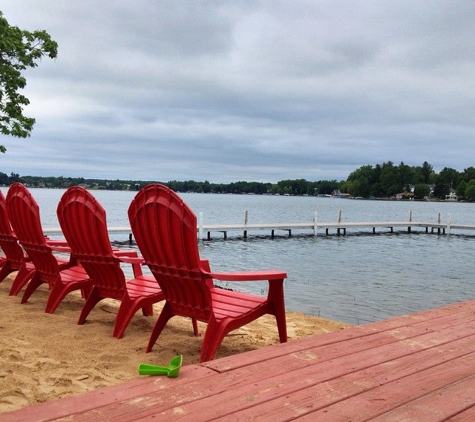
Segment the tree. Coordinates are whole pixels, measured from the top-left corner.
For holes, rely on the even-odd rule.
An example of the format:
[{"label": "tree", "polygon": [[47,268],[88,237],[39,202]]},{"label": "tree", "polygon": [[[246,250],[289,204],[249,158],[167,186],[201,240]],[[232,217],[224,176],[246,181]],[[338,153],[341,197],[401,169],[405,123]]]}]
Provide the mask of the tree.
[{"label": "tree", "polygon": [[414,190],[414,198],[417,199],[424,199],[424,198],[429,196],[430,192],[430,187],[426,184],[416,184]]},{"label": "tree", "polygon": [[444,167],[440,172],[437,177],[437,183],[442,183],[447,184],[451,187],[454,188],[459,185],[458,184],[461,179],[462,179],[462,175],[455,169],[446,167]]},{"label": "tree", "polygon": [[474,201],[475,199],[475,180],[471,180],[468,184],[468,185],[465,191],[465,198],[470,201]]},{"label": "tree", "polygon": [[[36,67],[43,55],[54,59],[57,55],[57,44],[46,31],[38,30],[31,32],[10,26],[0,10],[0,130],[2,134],[25,138],[29,136],[35,122],[34,118],[24,116],[23,107],[29,104],[29,99],[18,91],[26,87],[26,80],[22,73],[25,69]],[[5,147],[0,144],[0,152],[6,152]]]},{"label": "tree", "polygon": [[420,179],[419,181],[418,179],[418,183],[422,183],[429,184],[431,176],[434,172],[432,165],[431,165],[426,161],[425,160],[421,167],[416,168],[418,173],[419,173]]},{"label": "tree", "polygon": [[414,169],[409,166],[405,164],[401,160],[401,162],[398,167],[398,169],[400,180],[401,185],[405,190],[409,190],[409,185],[413,184],[414,178]]},{"label": "tree", "polygon": [[473,167],[469,167],[465,169],[464,170],[462,174],[463,180],[468,183],[472,180],[474,180],[475,178],[475,168]]},{"label": "tree", "polygon": [[456,195],[460,198],[465,198],[465,193],[467,186],[468,188],[468,183],[464,180],[462,180],[458,185],[456,189]]},{"label": "tree", "polygon": [[400,176],[398,167],[395,167],[391,161],[386,162],[388,163],[383,163],[381,171],[380,180],[380,185],[381,191],[383,196],[389,197],[393,196],[399,192],[401,192],[404,187]]},{"label": "tree", "polygon": [[9,181],[8,175],[6,173],[0,172],[0,185],[7,185]]}]

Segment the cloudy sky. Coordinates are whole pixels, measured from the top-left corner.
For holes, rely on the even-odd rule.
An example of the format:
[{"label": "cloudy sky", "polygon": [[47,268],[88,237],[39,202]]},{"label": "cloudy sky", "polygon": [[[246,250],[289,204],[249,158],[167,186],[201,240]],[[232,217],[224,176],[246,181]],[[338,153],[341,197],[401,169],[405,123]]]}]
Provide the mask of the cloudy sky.
[{"label": "cloudy sky", "polygon": [[25,93],[31,102],[24,112],[38,120],[30,138],[23,139],[1,136],[0,143],[7,147],[7,153],[0,156],[0,171],[8,174],[142,180],[192,180],[216,182],[249,181],[274,182],[285,179],[342,180],[361,165],[391,162],[418,166],[427,160],[437,172],[448,166],[460,171],[475,164],[475,2],[471,0],[161,0],[70,0],[4,0],[0,7],[9,23],[26,30],[45,29],[60,46],[57,60],[44,59],[37,68],[26,72],[28,83]]}]

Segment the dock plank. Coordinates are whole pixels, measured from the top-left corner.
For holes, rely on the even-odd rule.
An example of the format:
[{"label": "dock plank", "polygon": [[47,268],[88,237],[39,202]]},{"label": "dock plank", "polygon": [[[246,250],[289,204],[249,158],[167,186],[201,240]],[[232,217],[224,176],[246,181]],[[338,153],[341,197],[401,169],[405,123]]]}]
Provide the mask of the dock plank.
[{"label": "dock plank", "polygon": [[146,377],[81,395],[52,401],[0,414],[0,419],[5,422],[60,421],[82,422],[97,421],[201,421],[256,420],[273,421],[392,421],[397,420],[434,421],[451,420],[455,422],[475,419],[475,370],[475,301],[468,301],[436,309],[325,334],[292,341],[198,365],[185,366],[176,380],[163,377]]},{"label": "dock plank", "polygon": [[[451,417],[446,419],[446,422],[471,422],[475,421],[475,405],[472,400],[472,402],[471,406],[466,409],[462,412]],[[471,391],[474,391],[473,387]]]},{"label": "dock plank", "polygon": [[[325,414],[325,408],[340,401],[371,390],[384,384],[411,375],[417,376],[424,370],[450,361],[449,370],[456,358],[465,357],[467,345],[473,345],[475,341],[475,334],[456,343],[449,342],[450,336],[445,344],[414,352],[422,346],[401,343],[397,345],[388,345],[383,349],[371,349],[371,354],[363,352],[353,354],[350,361],[346,356],[331,362],[320,362],[297,369],[289,369],[292,365],[292,356],[279,359],[279,366],[274,368],[269,377],[272,383],[265,379],[259,379],[250,386],[248,381],[240,384],[227,385],[222,390],[219,399],[226,403],[226,407],[213,408],[211,404],[216,401],[216,397],[209,397],[199,402],[189,404],[181,407],[182,414],[189,416],[182,419],[192,421],[199,408],[212,408],[216,420],[225,420],[231,414],[239,414],[239,418],[251,420],[268,420],[277,421],[292,420],[318,408],[322,408]],[[164,418],[173,416],[167,412],[160,414]],[[272,369],[266,366],[268,373]],[[328,420],[323,418],[314,420]]]},{"label": "dock plank", "polygon": [[393,422],[397,420],[415,421],[422,422],[430,422],[435,420],[446,421],[459,421],[464,420],[473,422],[475,419],[475,409],[473,406],[473,397],[475,389],[475,375],[459,382],[457,382],[446,387],[432,392],[383,414],[371,419],[372,422]]},{"label": "dock plank", "polygon": [[[222,417],[227,417],[229,413],[238,412],[244,414],[245,407],[242,403],[252,408],[261,401],[265,403],[267,399],[267,395],[262,396],[259,392],[264,389],[267,394],[272,394],[271,398],[278,394],[277,401],[292,393],[298,393],[310,384],[319,384],[351,372],[356,365],[369,367],[379,362],[385,363],[402,354],[411,354],[416,350],[426,347],[433,348],[444,342],[448,343],[453,339],[459,338],[462,332],[456,332],[449,326],[444,332],[439,333],[437,342],[430,339],[435,335],[434,330],[428,333],[425,328],[418,331],[425,334],[415,342],[407,342],[406,337],[401,340],[401,349],[396,348],[393,343],[399,341],[394,337],[388,337],[389,343],[382,349],[379,344],[370,344],[359,353],[350,347],[346,353],[352,355],[349,361],[343,353],[340,359],[335,359],[331,366],[327,366],[324,359],[325,351],[317,348],[314,355],[319,357],[317,367],[308,369],[308,363],[314,364],[315,359],[303,361],[294,355],[285,355],[276,362],[269,360],[263,362],[256,368],[247,367],[248,371],[230,374],[225,378],[213,377],[206,382],[205,388],[201,391],[200,400],[190,400],[191,394],[198,387],[194,384],[179,387],[179,391],[168,390],[168,394],[180,400],[179,410],[174,406],[168,407],[157,397],[146,397],[142,394],[142,399],[146,401],[151,410],[147,409],[135,408],[136,400],[131,400],[127,413],[130,419],[125,415],[122,408],[121,420],[136,420],[142,417],[146,418],[152,414],[158,405],[161,409],[160,416],[162,420],[173,419],[178,411],[184,420],[202,420],[197,416],[197,412],[207,420],[206,409],[212,409],[213,417],[220,416],[220,411],[224,412]],[[269,378],[273,378],[273,383],[286,386],[280,388],[279,392],[270,390],[265,387]],[[228,403],[226,407],[217,409],[213,405],[219,398],[222,402]],[[250,376],[259,380],[251,391],[248,384]],[[438,358],[444,349],[440,347],[431,353]],[[429,357],[425,355],[419,358],[424,364],[429,364]],[[454,342],[449,348],[463,349],[466,343],[457,348]],[[287,416],[279,410],[275,420],[281,420],[278,416]],[[112,415],[114,410],[101,409],[107,414]],[[410,370],[414,369],[413,360],[408,365]],[[368,348],[373,349],[371,354],[365,353]],[[470,333],[471,329],[465,325],[466,331]],[[331,358],[332,352],[329,348],[328,352]],[[289,372],[293,374],[292,378],[288,376]],[[281,369],[285,367],[285,374]],[[472,344],[475,339],[471,337]],[[415,362],[420,363],[415,357]],[[271,402],[271,407],[276,404]],[[265,414],[270,414],[266,409]],[[282,382],[278,379],[283,377]]]},{"label": "dock plank", "polygon": [[[438,392],[459,381],[467,376],[467,368],[474,364],[475,352],[443,365],[439,365],[422,370],[389,383],[385,383],[385,373],[381,372],[375,379],[374,383],[381,382],[384,384],[379,387],[368,390],[340,401],[310,414],[306,417],[299,420],[303,421],[328,420],[346,422],[350,420],[354,422],[366,421],[385,412],[395,409],[404,404],[412,402],[429,393]],[[332,383],[329,387],[343,390],[348,389],[350,394],[356,392],[354,388],[348,387],[348,383],[343,383],[344,379],[338,379],[336,383]],[[434,416],[433,420],[442,421],[444,417]],[[420,420],[416,417],[416,421]]]},{"label": "dock plank", "polygon": [[[355,348],[357,343],[369,344],[373,335],[377,344],[385,344],[387,332],[391,332],[391,336],[399,336],[407,339],[411,334],[415,336],[430,329],[437,331],[449,327],[466,324],[474,320],[475,316],[474,309],[463,303],[455,303],[444,307],[429,310],[360,326],[355,326],[350,329],[345,329],[337,332],[305,338],[290,342],[269,347],[265,351],[266,360],[284,355],[295,353],[303,353],[307,350],[321,346],[342,343],[344,349],[351,353]],[[233,356],[222,358],[202,365],[219,372],[231,371],[258,363],[262,360],[261,351],[257,350],[253,353],[245,353],[240,355],[240,360]],[[406,332],[411,327],[419,327],[420,331]],[[431,321],[429,326],[427,321]],[[475,308],[475,301],[473,307]]]},{"label": "dock plank", "polygon": [[[475,230],[475,225],[424,221],[370,221],[354,222],[350,221],[322,222],[316,221],[280,223],[251,223],[221,224],[197,224],[197,233],[204,239],[210,239],[211,233],[224,233],[225,239],[227,236],[227,232],[240,232],[246,237],[249,232],[260,231],[269,231],[273,237],[275,231],[280,231],[287,232],[290,236],[293,230],[309,231],[315,235],[317,235],[318,230],[324,230],[328,234],[330,229],[336,231],[339,235],[342,231],[345,235],[347,229],[370,229],[374,233],[377,228],[393,230],[398,228],[407,232],[411,232],[412,228],[424,228],[427,233],[436,229],[438,233],[445,233],[452,230],[471,231]],[[132,233],[129,226],[111,226],[107,228],[110,234],[115,233],[127,233],[131,239]],[[46,235],[62,235],[62,230],[58,227],[45,227],[43,230]]]},{"label": "dock plank", "polygon": [[[125,402],[129,400],[133,401],[148,394],[154,395],[170,386],[170,380],[163,377],[142,377],[121,384],[99,389],[77,396],[71,396],[43,403],[37,404],[13,411],[9,412],[0,413],[0,421],[5,422],[40,422],[61,419],[67,417],[73,420],[81,420],[78,415],[93,415],[97,414],[97,409],[108,406],[114,407],[119,403]],[[180,380],[184,385],[189,380],[195,382],[201,382],[201,380],[207,380],[214,372],[201,366],[194,365],[182,368],[180,372]],[[93,418],[84,420],[96,420]]]}]

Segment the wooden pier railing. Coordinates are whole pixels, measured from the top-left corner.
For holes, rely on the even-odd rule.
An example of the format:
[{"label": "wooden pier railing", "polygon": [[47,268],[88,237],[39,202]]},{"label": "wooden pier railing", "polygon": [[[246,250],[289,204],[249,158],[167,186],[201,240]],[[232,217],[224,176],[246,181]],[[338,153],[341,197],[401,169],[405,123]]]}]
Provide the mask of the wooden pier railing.
[{"label": "wooden pier railing", "polygon": [[[240,224],[214,224],[210,225],[204,224],[203,213],[199,213],[197,232],[200,239],[211,239],[211,233],[223,233],[225,240],[229,232],[241,232],[243,237],[247,238],[249,232],[262,231],[269,231],[272,238],[276,232],[286,232],[290,237],[293,231],[309,231],[316,237],[319,230],[323,230],[327,236],[332,230],[338,235],[346,235],[348,229],[369,229],[376,234],[376,229],[381,228],[387,229],[391,232],[399,228],[403,228],[410,233],[413,228],[424,228],[426,233],[450,234],[451,230],[461,230],[468,231],[475,230],[475,225],[459,224],[452,224],[450,214],[448,214],[447,222],[442,222],[440,212],[436,222],[413,221],[411,211],[406,221],[381,221],[347,222],[342,220],[340,211],[336,222],[318,222],[318,213],[315,213],[313,221],[300,223],[296,222],[288,223],[261,223],[251,224],[247,222],[247,212],[244,223]],[[128,233],[130,239],[132,239],[131,230],[127,225],[122,227],[108,227],[109,233]],[[46,235],[60,235],[62,231],[58,228],[45,228],[44,231]]]}]

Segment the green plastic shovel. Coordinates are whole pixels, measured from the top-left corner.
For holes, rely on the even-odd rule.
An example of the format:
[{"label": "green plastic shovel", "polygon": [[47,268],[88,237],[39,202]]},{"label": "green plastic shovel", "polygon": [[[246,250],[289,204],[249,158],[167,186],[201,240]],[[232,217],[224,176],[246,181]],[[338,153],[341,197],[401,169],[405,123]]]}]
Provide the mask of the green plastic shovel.
[{"label": "green plastic shovel", "polygon": [[171,378],[174,378],[178,376],[180,369],[182,365],[183,355],[178,355],[172,359],[169,363],[168,367],[164,366],[160,366],[148,364],[139,364],[138,369],[140,375],[165,375]]}]

